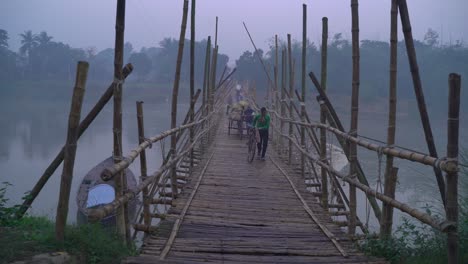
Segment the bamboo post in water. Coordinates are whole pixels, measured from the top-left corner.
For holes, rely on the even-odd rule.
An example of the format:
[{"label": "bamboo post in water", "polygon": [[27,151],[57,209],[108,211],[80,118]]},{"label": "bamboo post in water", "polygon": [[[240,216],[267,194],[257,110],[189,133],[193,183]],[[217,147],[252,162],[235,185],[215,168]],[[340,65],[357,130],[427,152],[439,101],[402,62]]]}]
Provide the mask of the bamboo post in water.
[{"label": "bamboo post in water", "polygon": [[[459,143],[459,120],[460,100],[461,80],[461,76],[452,72],[449,76],[449,91],[448,124],[447,137],[448,135],[447,148],[447,159],[454,162],[458,167]],[[456,171],[446,173],[447,190],[446,211],[446,216],[447,220],[455,223],[455,227],[453,230],[449,230],[447,244],[448,263],[453,264],[458,263],[458,232],[457,228],[458,224],[458,172]]]},{"label": "bamboo post in water", "polygon": [[[195,84],[194,68],[195,62],[195,14],[196,0],[192,0],[191,5],[191,34],[190,57],[190,123],[194,122],[194,110],[195,106],[194,97],[195,90],[194,86]],[[190,169],[189,167],[190,174],[192,174],[194,163],[193,159],[194,157],[194,149],[192,149],[190,153]],[[194,136],[194,130],[193,126],[190,130],[190,144],[194,143],[193,142]]]},{"label": "bamboo post in water", "polygon": [[[392,147],[395,143],[396,120],[397,86],[397,48],[398,34],[397,30],[398,24],[398,11],[397,0],[392,0],[391,5],[390,55],[389,102],[389,114],[387,134],[387,145]],[[394,198],[395,196],[397,169],[393,167],[393,156],[387,154],[384,185],[384,194],[389,197]],[[393,217],[393,207],[383,201],[382,208],[382,216],[380,228],[380,238],[387,238],[391,236]]]},{"label": "bamboo post in water", "polygon": [[[327,56],[328,34],[328,20],[325,16],[322,19],[322,36],[321,59],[321,86],[324,92],[326,91],[327,77]],[[328,208],[328,183],[327,170],[321,166],[322,198],[322,205],[325,210],[329,209]],[[322,162],[326,163],[327,147],[326,129],[321,127],[320,132],[320,157]],[[320,106],[320,121],[322,124],[326,124],[326,113],[325,104],[321,103]],[[332,150],[329,155],[333,155]],[[329,165],[332,166],[332,164]]]},{"label": "bamboo post in water", "polygon": [[[359,60],[360,57],[359,52],[359,28],[358,5],[358,0],[351,0],[352,18],[352,58],[353,62],[352,77],[352,95],[351,110],[350,135],[355,137],[357,136],[358,122],[359,96],[360,69]],[[356,196],[356,187],[351,185],[349,186],[350,212],[350,216],[348,228],[348,235],[355,235],[356,223],[356,209],[357,205]],[[357,148],[356,144],[351,142],[349,145],[350,157],[350,178],[355,180],[357,172]]]},{"label": "bamboo post in water", "polygon": [[[412,76],[414,89],[417,101],[426,141],[430,156],[434,157],[438,157],[428,114],[427,110],[420,76],[417,62],[416,51],[414,45],[408,8],[407,5],[406,0],[398,0],[397,2],[400,13],[400,17],[405,40],[406,47]],[[434,170],[442,200],[445,207],[445,184],[441,170],[434,166]]]},{"label": "bamboo post in water", "polygon": [[[179,40],[179,43],[175,76],[172,97],[171,122],[171,129],[177,127],[177,110],[178,94],[180,78],[181,67],[182,63],[185,38],[187,20],[188,8],[188,0],[184,0],[183,11],[183,15]],[[174,163],[172,167],[171,176],[171,184],[173,199],[176,198],[178,192],[177,185],[177,179],[176,164]],[[171,137],[171,155],[173,160],[177,156],[176,149],[177,141],[177,137],[174,133]]]},{"label": "bamboo post in water", "polygon": [[[138,138],[139,144],[142,144],[145,140],[144,125],[143,106],[142,108],[143,102],[141,101],[136,102],[137,112],[137,119],[138,133],[139,137]],[[150,226],[151,220],[149,204],[148,189],[146,186],[142,191],[143,201],[143,206],[144,222],[145,226]],[[144,182],[147,177],[147,168],[146,151],[142,150],[140,154],[140,159],[141,177],[140,182]]]},{"label": "bamboo post in water", "polygon": [[73,171],[77,146],[78,130],[83,99],[89,65],[87,62],[80,61],[78,62],[75,86],[73,92],[71,107],[69,116],[67,138],[64,150],[64,161],[63,170],[61,178],[60,191],[58,202],[56,218],[55,235],[57,240],[63,242],[64,240],[64,233],[67,220],[70,194],[73,175]]},{"label": "bamboo post in water", "polygon": [[[113,126],[113,155],[114,163],[118,163],[122,161],[122,96],[123,76],[122,71],[124,47],[125,8],[126,3],[125,0],[117,0],[116,21],[115,51],[114,58],[114,103]],[[127,222],[127,217],[128,213],[126,204],[117,209],[116,219],[117,231],[127,242],[130,242],[129,226]],[[115,194],[116,198],[123,196],[126,190],[126,181],[125,172],[121,171],[115,179]]]},{"label": "bamboo post in water", "polygon": [[[305,104],[306,100],[306,59],[307,37],[307,5],[303,3],[303,17],[302,52],[302,64],[301,81],[302,93],[301,112],[301,116],[302,122],[306,122],[305,114],[306,112],[306,108]],[[304,180],[305,178],[305,155],[301,153],[301,175]],[[301,125],[301,142],[302,148],[306,149],[305,136],[305,127]]]},{"label": "bamboo post in water", "polygon": [[[289,116],[291,120],[293,119],[292,104],[292,96],[294,88],[294,76],[293,69],[291,40],[291,35],[289,34],[287,35],[288,45],[288,54],[289,76],[289,94],[288,99],[287,99],[289,103],[288,106]],[[292,146],[293,144],[291,140],[289,140],[288,151],[288,163],[292,165]],[[293,131],[293,124],[289,122],[289,136],[292,137]]]},{"label": "bamboo post in water", "polygon": [[[19,219],[24,215],[35,199],[39,194],[49,179],[59,166],[62,162],[64,158],[64,146],[60,151],[44,172],[29,194],[27,199],[25,199],[19,210],[15,216]],[[110,99],[113,95],[113,84],[111,84],[98,101],[95,105],[86,116],[80,124],[78,130],[78,140],[94,120]],[[132,72],[133,68],[132,64],[127,64],[123,69],[123,74],[125,78]]]}]

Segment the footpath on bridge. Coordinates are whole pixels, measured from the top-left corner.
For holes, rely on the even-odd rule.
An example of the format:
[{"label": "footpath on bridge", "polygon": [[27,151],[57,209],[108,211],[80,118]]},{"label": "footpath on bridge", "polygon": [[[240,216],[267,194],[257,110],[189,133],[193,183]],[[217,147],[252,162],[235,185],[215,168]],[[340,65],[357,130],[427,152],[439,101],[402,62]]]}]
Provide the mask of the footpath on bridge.
[{"label": "footpath on bridge", "polygon": [[[240,140],[236,134],[228,136],[225,127],[220,127],[212,145],[195,171],[194,177],[184,188],[167,218],[163,220],[157,232],[146,237],[139,256],[127,258],[123,263],[387,263],[383,260],[366,256],[359,252],[355,246],[338,226],[333,224],[329,215],[306,189],[304,181],[276,156],[271,148],[267,153],[271,155],[264,161],[256,160],[252,163],[248,163],[246,157],[247,153],[246,140]],[[331,239],[323,233],[325,228],[337,242],[333,243]],[[175,227],[180,224],[179,232],[174,232]],[[311,210],[316,221],[312,218],[307,209]],[[169,239],[172,233],[174,240]],[[315,222],[318,220],[322,228]]]}]

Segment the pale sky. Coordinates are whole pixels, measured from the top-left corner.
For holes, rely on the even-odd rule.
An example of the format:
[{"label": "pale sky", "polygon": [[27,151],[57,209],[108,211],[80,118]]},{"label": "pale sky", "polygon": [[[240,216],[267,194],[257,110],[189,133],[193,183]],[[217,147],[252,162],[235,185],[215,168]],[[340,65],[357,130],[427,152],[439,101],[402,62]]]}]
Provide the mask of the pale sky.
[{"label": "pale sky", "polygon": [[[219,16],[219,26],[218,41],[220,52],[230,55],[230,65],[244,50],[253,49],[241,22],[245,21],[258,47],[264,49],[268,47],[268,40],[276,34],[285,39],[287,33],[291,33],[294,39],[301,39],[302,25],[302,3],[308,4],[308,38],[316,43],[320,42],[322,16],[328,16],[330,37],[335,33],[342,32],[345,38],[350,38],[351,26],[350,0],[215,0],[197,0],[196,19],[196,39],[201,40],[210,35],[214,38],[215,24],[215,17]],[[116,0],[3,0],[0,12],[0,28],[7,30],[10,36],[10,47],[16,51],[20,46],[18,34],[30,29],[35,33],[45,30],[57,41],[62,41],[74,47],[83,48],[93,46],[100,50],[114,46]],[[183,0],[127,0],[127,10],[125,34],[125,41],[130,41],[136,49],[146,46],[156,46],[165,37],[179,38]],[[407,0],[415,39],[422,39],[428,27],[438,31],[444,42],[454,41],[458,39],[468,41],[468,30],[466,14],[468,10],[468,0]],[[389,35],[390,0],[359,0],[361,39],[370,39],[388,41]],[[190,36],[189,26],[185,38]]]}]

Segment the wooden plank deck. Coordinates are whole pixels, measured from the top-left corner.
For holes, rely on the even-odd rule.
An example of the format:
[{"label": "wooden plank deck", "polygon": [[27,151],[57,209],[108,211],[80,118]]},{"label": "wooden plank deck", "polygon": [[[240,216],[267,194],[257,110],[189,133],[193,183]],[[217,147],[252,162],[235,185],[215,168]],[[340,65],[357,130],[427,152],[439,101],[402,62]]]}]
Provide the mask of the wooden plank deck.
[{"label": "wooden plank deck", "polygon": [[[271,148],[267,153],[273,156],[265,161],[256,160],[250,164],[246,161],[246,140],[241,141],[237,135],[228,136],[225,128],[220,128],[214,142],[202,164],[196,170],[197,174],[187,185],[171,210],[169,215],[161,224],[158,232],[146,238],[139,256],[127,258],[123,263],[388,263],[382,260],[366,256],[359,252],[340,228],[332,223],[331,218],[316,201],[311,193],[307,192],[303,180],[276,157]],[[170,250],[166,244],[177,221],[181,224]],[[338,248],[324,233],[323,228],[331,232],[338,242]],[[322,230],[305,209],[309,207],[315,217],[323,226]],[[165,249],[169,249],[167,256],[161,261],[160,256]],[[286,176],[275,166],[274,161],[286,172]],[[178,221],[185,208],[187,209],[182,221]],[[337,249],[341,247],[347,258]],[[208,157],[212,157],[207,166]],[[305,206],[299,196],[306,202]],[[288,181],[287,177],[291,179],[292,184]],[[190,205],[186,203],[191,200]]]}]

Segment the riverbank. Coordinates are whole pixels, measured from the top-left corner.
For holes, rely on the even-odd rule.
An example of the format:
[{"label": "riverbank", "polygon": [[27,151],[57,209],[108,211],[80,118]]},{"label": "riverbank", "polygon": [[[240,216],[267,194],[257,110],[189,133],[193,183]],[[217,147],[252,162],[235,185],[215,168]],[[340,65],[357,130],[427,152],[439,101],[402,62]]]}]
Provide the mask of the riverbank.
[{"label": "riverbank", "polygon": [[[0,264],[18,261],[26,261],[37,255],[47,253],[54,253],[55,257],[60,256],[64,258],[67,256],[67,261],[61,263],[68,263],[73,259],[72,263],[117,263],[123,258],[127,256],[134,255],[136,252],[134,245],[127,247],[113,229],[105,228],[99,224],[71,225],[66,226],[65,233],[65,242],[60,242],[55,239],[55,223],[45,217],[26,216],[18,220],[14,218],[19,206],[7,206],[8,199],[5,195],[8,184],[2,183],[0,189]],[[57,254],[57,252],[65,252],[68,254]]]}]

